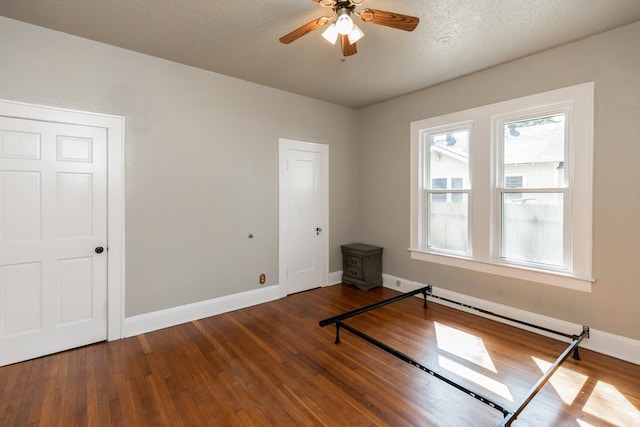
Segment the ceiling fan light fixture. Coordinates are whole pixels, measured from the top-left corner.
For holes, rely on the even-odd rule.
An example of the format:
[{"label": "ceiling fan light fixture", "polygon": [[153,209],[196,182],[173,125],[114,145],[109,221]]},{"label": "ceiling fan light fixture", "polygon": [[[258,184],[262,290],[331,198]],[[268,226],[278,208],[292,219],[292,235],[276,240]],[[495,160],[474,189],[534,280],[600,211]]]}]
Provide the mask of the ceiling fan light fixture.
[{"label": "ceiling fan light fixture", "polygon": [[360,40],[363,36],[364,38],[364,34],[362,31],[358,26],[354,24],[353,27],[352,31],[348,34],[348,39],[350,44],[353,44]]},{"label": "ceiling fan light fixture", "polygon": [[350,12],[348,9],[344,8],[339,11],[335,24],[337,28],[339,34],[343,35],[347,35],[353,30],[354,24],[352,19],[350,16]]},{"label": "ceiling fan light fixture", "polygon": [[322,33],[322,37],[332,44],[335,44],[338,38],[339,33],[335,23],[333,23]]},{"label": "ceiling fan light fixture", "polygon": [[297,28],[280,38],[280,42],[287,45],[316,30],[322,28],[322,36],[330,43],[336,45],[339,38],[342,55],[341,59],[357,54],[357,42],[364,37],[364,33],[354,22],[354,16],[359,18],[366,23],[380,25],[410,32],[416,28],[421,19],[417,17],[374,9],[364,9],[359,11],[355,10],[364,4],[366,0],[312,0],[318,4],[331,9],[332,13],[326,16],[322,16],[307,23]]}]

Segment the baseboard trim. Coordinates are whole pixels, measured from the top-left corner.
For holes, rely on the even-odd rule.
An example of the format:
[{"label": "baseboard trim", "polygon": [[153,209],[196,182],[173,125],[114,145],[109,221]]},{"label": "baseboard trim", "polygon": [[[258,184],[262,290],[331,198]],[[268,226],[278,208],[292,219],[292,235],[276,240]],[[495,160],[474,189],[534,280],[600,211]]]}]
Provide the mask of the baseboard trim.
[{"label": "baseboard trim", "polygon": [[338,271],[337,271],[329,273],[327,286],[329,286],[339,284],[342,282],[342,270]]},{"label": "baseboard trim", "polygon": [[[440,296],[526,322],[562,332],[579,334],[582,330],[583,325],[565,321],[481,299],[450,291],[433,286],[433,293]],[[581,343],[581,347],[629,362],[640,365],[640,341],[629,338],[590,328],[590,337]],[[397,291],[408,292],[429,285],[386,274],[383,274],[383,286]],[[560,339],[557,335],[545,333],[539,330],[480,313],[474,310],[437,300],[437,303],[513,326],[556,339]],[[422,294],[417,296],[422,298]]]},{"label": "baseboard trim", "polygon": [[125,318],[123,325],[123,331],[125,338],[153,331],[228,312],[279,299],[281,298],[279,285],[267,287],[184,305]]},{"label": "baseboard trim", "polygon": [[[226,296],[125,318],[123,324],[123,336],[129,337],[165,328],[259,304],[276,300],[282,298],[279,284],[268,287]],[[580,333],[583,325],[573,323],[454,292],[433,286],[433,292],[440,296],[533,324],[568,333]],[[635,364],[640,365],[640,341],[591,328],[590,329],[590,338],[584,341],[581,346],[588,349]],[[383,273],[383,286],[401,292],[408,292],[428,285]],[[474,310],[441,301],[437,303],[474,314],[557,339],[558,336],[535,329],[480,313]],[[329,286],[341,283],[342,271],[329,273]]]}]

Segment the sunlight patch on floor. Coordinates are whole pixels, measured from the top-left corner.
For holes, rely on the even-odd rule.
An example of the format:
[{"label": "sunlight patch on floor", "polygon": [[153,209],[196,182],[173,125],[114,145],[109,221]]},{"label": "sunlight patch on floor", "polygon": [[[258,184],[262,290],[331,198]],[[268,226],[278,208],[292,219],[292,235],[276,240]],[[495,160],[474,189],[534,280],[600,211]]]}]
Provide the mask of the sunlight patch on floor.
[{"label": "sunlight patch on floor", "polygon": [[640,410],[630,403],[628,399],[613,386],[602,381],[598,381],[592,393],[584,407],[584,412],[593,415],[616,425],[625,426],[640,426]]},{"label": "sunlight patch on floor", "polygon": [[497,372],[494,364],[486,348],[482,339],[476,336],[434,321],[438,348],[480,366],[493,372]]},{"label": "sunlight patch on floor", "polygon": [[[614,425],[627,426],[640,426],[640,410],[630,403],[626,397],[612,385],[602,381],[598,381],[590,394],[588,399],[583,408],[584,413],[594,416]],[[584,389],[588,376],[560,367],[549,381],[555,391],[565,404],[572,405],[579,393]],[[537,358],[531,357],[538,366],[541,372],[546,372],[552,364]],[[594,427],[593,425],[580,419],[575,419],[580,427]]]},{"label": "sunlight patch on floor", "polygon": [[[580,374],[563,367],[560,367],[551,378],[549,381],[555,391],[564,403],[568,405],[572,404],[588,378],[587,376]],[[533,361],[535,362],[542,373],[545,373],[553,364],[532,356]]]},{"label": "sunlight patch on floor", "polygon": [[598,427],[594,425],[586,422],[580,419],[576,419],[576,421],[579,427]]},{"label": "sunlight patch on floor", "polygon": [[493,393],[513,402],[513,397],[506,385],[502,383],[477,372],[471,369],[449,359],[443,356],[438,356],[440,367],[458,375],[476,384]]}]

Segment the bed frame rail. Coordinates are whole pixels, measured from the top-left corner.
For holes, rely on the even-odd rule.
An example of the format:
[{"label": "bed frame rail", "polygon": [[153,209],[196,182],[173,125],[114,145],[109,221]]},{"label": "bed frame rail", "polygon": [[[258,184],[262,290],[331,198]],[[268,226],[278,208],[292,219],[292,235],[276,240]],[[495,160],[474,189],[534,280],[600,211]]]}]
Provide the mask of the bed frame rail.
[{"label": "bed frame rail", "polygon": [[[336,324],[336,333],[335,344],[340,344],[340,329],[343,328],[386,352],[407,363],[418,368],[487,405],[503,413],[503,420],[498,426],[509,427],[572,353],[574,359],[579,360],[578,346],[584,339],[589,337],[589,327],[583,326],[582,334],[574,335],[568,334],[491,312],[483,309],[432,294],[432,286],[429,285],[391,298],[320,321],[319,325],[323,327],[332,324]],[[423,308],[428,309],[427,297],[444,301],[477,311],[483,314],[506,320],[525,326],[561,336],[573,340],[549,368],[530,389],[527,394],[520,402],[516,408],[510,409],[482,394],[457,383],[446,376],[426,366],[420,362],[392,347],[345,323],[344,320],[375,309],[422,293],[424,299]]]}]

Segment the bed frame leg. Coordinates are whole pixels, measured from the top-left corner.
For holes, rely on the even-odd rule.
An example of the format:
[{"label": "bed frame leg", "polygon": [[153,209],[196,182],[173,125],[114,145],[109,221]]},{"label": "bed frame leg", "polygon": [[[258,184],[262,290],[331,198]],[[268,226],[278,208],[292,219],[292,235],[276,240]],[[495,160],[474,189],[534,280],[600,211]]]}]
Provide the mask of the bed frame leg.
[{"label": "bed frame leg", "polygon": [[337,321],[335,322],[336,326],[336,333],[335,344],[340,344],[340,334],[339,336],[341,323],[340,321]]},{"label": "bed frame leg", "polygon": [[[573,353],[573,356],[572,356],[574,360],[581,360],[579,352],[579,347],[575,346]],[[583,326],[583,335],[587,338],[589,338],[590,332],[590,330],[588,326]],[[574,340],[579,338],[579,336],[574,336]]]},{"label": "bed frame leg", "polygon": [[573,352],[573,354],[572,358],[575,360],[581,360],[579,352],[579,347],[576,347]]},{"label": "bed frame leg", "polygon": [[420,293],[422,293],[424,300],[423,308],[426,309],[428,308],[427,299],[427,292],[431,293],[432,289],[431,285],[429,285]]}]

